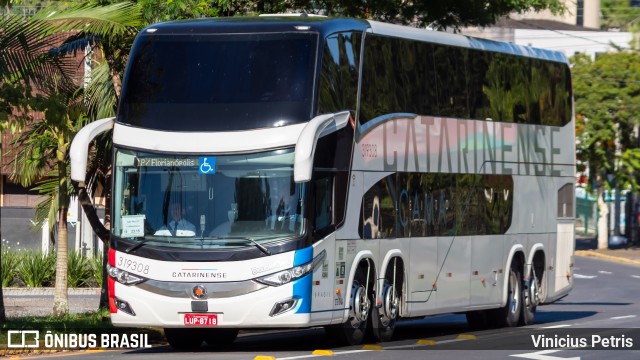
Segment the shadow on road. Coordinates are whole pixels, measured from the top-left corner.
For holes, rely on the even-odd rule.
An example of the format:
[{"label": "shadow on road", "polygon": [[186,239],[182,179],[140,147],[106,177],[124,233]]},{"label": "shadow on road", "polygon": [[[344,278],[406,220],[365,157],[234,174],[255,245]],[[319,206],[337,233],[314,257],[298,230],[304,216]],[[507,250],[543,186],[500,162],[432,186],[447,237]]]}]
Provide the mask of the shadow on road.
[{"label": "shadow on road", "polygon": [[575,320],[587,318],[599,313],[595,311],[538,311],[536,314],[536,324],[542,324],[559,322]]}]

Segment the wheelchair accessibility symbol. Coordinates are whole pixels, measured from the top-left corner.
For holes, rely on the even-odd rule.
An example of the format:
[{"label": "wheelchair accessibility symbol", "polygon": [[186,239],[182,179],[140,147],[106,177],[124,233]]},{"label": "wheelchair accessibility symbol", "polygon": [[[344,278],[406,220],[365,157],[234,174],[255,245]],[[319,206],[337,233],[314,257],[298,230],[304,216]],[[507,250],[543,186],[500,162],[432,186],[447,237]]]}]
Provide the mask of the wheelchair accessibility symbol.
[{"label": "wheelchair accessibility symbol", "polygon": [[199,160],[199,173],[202,174],[215,174],[216,161],[216,157],[200,157]]}]

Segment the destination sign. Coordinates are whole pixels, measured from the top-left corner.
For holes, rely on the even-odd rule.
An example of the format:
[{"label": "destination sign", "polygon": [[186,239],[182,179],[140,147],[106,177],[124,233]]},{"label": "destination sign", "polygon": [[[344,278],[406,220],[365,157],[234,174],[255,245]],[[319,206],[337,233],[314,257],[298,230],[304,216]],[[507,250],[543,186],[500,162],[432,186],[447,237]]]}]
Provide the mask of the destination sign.
[{"label": "destination sign", "polygon": [[140,167],[144,166],[151,167],[198,167],[198,158],[186,158],[182,159],[170,158],[161,158],[155,157],[153,158],[137,158],[137,165]]}]

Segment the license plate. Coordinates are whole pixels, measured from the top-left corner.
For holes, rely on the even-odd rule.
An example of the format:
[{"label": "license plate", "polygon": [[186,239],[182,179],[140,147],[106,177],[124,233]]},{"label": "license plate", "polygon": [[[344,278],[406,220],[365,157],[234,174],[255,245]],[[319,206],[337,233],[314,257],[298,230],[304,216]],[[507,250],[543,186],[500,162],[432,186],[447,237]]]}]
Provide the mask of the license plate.
[{"label": "license plate", "polygon": [[184,314],[184,326],[218,326],[218,314]]}]

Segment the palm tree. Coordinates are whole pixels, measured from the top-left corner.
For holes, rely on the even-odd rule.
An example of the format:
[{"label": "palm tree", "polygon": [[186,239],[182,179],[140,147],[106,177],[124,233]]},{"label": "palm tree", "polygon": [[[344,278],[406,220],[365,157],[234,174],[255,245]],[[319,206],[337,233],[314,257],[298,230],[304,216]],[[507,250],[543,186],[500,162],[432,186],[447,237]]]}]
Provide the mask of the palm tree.
[{"label": "palm tree", "polygon": [[[16,131],[23,127],[28,120],[28,115],[33,101],[32,87],[43,85],[52,77],[65,77],[66,70],[58,55],[45,51],[52,46],[48,38],[43,38],[37,35],[39,31],[47,30],[47,25],[37,28],[23,19],[23,17],[8,14],[0,18],[0,131],[11,130]],[[2,287],[0,283],[0,321],[6,317],[2,293]]]},{"label": "palm tree", "polygon": [[[46,196],[46,200],[37,206],[36,221],[42,225],[44,218],[49,218],[50,227],[58,223],[57,259],[54,304],[54,316],[68,313],[67,290],[67,244],[66,217],[71,189],[68,177],[68,147],[75,133],[86,120],[86,114],[103,115],[115,112],[115,96],[108,95],[109,89],[117,90],[118,74],[122,72],[125,63],[118,56],[124,54],[140,24],[140,12],[135,4],[128,2],[101,7],[87,3],[65,8],[51,8],[43,10],[27,21],[21,18],[9,16],[0,20],[0,96],[3,90],[23,89],[22,93],[0,103],[0,111],[14,109],[17,103],[24,110],[40,110],[45,112],[45,121],[29,125],[16,141],[20,151],[14,159],[15,170],[12,177],[29,187],[41,178],[49,179],[36,188]],[[78,100],[80,93],[70,86],[69,76],[59,59],[66,53],[75,51],[89,43],[103,44],[102,48],[116,49],[102,55],[107,63],[112,62],[106,78],[97,73],[87,94],[91,95],[86,103]],[[53,33],[67,37],[62,44],[52,51],[46,51],[52,47],[50,40]],[[17,118],[13,116],[11,125],[16,130],[28,123],[28,117]],[[32,84],[41,90],[46,89],[45,96],[34,96],[30,89]],[[125,51],[114,45],[129,37],[129,41],[123,41]],[[54,86],[50,86],[53,78],[58,79]],[[25,98],[29,101],[19,102]]]},{"label": "palm tree", "polygon": [[48,96],[42,98],[37,110],[43,111],[45,115],[44,120],[28,125],[13,143],[18,150],[12,161],[14,169],[10,179],[19,181],[25,187],[31,186],[40,179],[44,179],[36,189],[46,195],[45,200],[36,206],[36,219],[42,228],[45,219],[49,220],[49,232],[57,225],[57,255],[53,315],[58,317],[68,313],[67,287],[67,213],[71,195],[73,190],[69,182],[69,149],[72,138],[85,122],[86,117],[83,113],[81,91],[69,92],[57,87],[54,81],[52,89],[47,89]]}]

